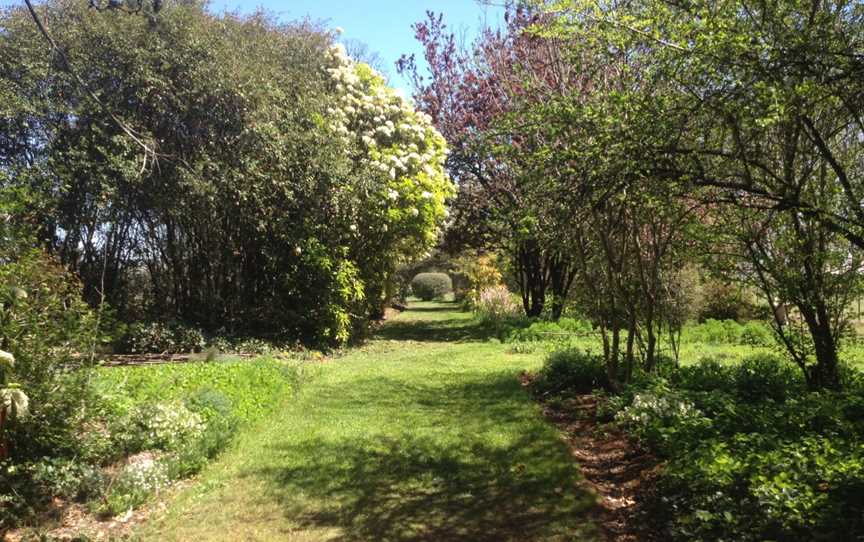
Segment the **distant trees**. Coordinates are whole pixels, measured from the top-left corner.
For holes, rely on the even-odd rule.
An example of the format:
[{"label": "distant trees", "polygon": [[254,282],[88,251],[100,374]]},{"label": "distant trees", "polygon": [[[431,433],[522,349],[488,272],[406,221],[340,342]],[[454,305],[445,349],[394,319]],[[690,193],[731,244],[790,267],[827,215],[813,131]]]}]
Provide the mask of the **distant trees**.
[{"label": "distant trees", "polygon": [[[452,185],[442,168],[446,143],[428,121],[388,87],[375,71],[346,57],[327,32],[304,23],[277,24],[265,15],[214,17],[194,3],[169,3],[141,18],[119,9],[93,10],[81,2],[54,0],[36,8],[73,69],[57,69],[57,58],[23,9],[11,8],[0,13],[0,183],[6,188],[27,187],[34,199],[32,220],[43,247],[80,275],[90,302],[108,301],[125,318],[178,318],[215,330],[283,334],[317,342],[343,343],[381,311],[386,281],[400,260],[423,252],[435,243]],[[135,140],[144,141],[151,152],[144,152]]]},{"label": "distant trees", "polygon": [[710,267],[713,273],[756,286],[771,307],[793,305],[802,322],[796,331],[780,318],[774,324],[779,337],[814,389],[840,387],[837,349],[846,325],[844,308],[860,290],[864,139],[860,113],[864,91],[864,9],[855,2],[691,2],[685,5],[661,0],[634,3],[565,1],[511,3],[505,28],[488,32],[462,52],[436,16],[416,27],[431,67],[430,80],[417,79],[417,101],[455,145],[448,166],[462,189],[454,206],[478,232],[493,231],[509,243],[528,315],[537,315],[535,298],[545,297],[554,275],[548,262],[561,262],[558,284],[573,282],[579,308],[591,316],[602,331],[610,379],[627,378],[637,355],[648,371],[658,362],[657,338],[680,327],[693,262]]}]

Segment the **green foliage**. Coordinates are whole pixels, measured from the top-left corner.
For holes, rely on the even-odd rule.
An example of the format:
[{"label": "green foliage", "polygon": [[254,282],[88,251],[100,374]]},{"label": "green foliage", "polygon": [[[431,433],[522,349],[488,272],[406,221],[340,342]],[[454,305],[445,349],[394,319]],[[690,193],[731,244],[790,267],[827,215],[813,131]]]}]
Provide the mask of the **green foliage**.
[{"label": "green foliage", "polygon": [[470,309],[476,304],[482,291],[486,289],[502,285],[503,278],[497,256],[493,254],[471,254],[463,256],[456,260],[456,266],[460,277],[464,277],[464,284],[454,287],[456,300],[464,303],[466,307]]},{"label": "green foliage", "polygon": [[442,273],[420,273],[413,278],[411,282],[411,289],[414,295],[425,301],[429,301],[437,299],[441,299],[447,294],[452,292],[452,281],[448,274]]},{"label": "green foliage", "polygon": [[685,326],[683,333],[683,339],[688,341],[701,342],[709,344],[736,344],[758,346],[770,346],[775,344],[773,332],[767,324],[757,321],[750,321],[743,325],[733,320],[716,320],[710,318],[700,324]]},{"label": "green foliage", "polygon": [[668,379],[637,379],[620,394],[604,398],[597,415],[621,423],[637,441],[669,459],[649,502],[649,517],[662,534],[672,540],[831,540],[857,536],[864,531],[864,503],[859,494],[864,485],[864,457],[858,444],[864,433],[864,398],[859,387],[843,393],[830,392],[806,393],[802,375],[783,360],[769,355],[748,357],[739,364],[725,365],[709,358],[673,371]]},{"label": "green foliage", "polygon": [[584,320],[573,318],[565,317],[555,321],[547,321],[543,320],[531,322],[528,327],[515,329],[507,336],[507,341],[512,343],[525,342],[560,341],[592,334],[594,330],[590,322]]},{"label": "green foliage", "polygon": [[155,353],[176,353],[199,352],[205,348],[206,343],[203,333],[198,329],[178,323],[167,324],[159,322],[136,322],[128,327],[126,333],[121,342],[121,350],[130,353],[148,354]]},{"label": "green foliage", "polygon": [[630,434],[642,444],[668,455],[675,452],[681,441],[697,441],[709,432],[711,427],[711,420],[703,415],[686,396],[673,390],[660,381],[648,389],[634,394],[631,403],[615,415],[615,421],[627,428]]},{"label": "green foliage", "polygon": [[69,500],[89,499],[100,496],[106,482],[104,473],[98,468],[75,459],[63,458],[46,458],[32,465],[32,480],[39,488],[42,494],[56,496]]},{"label": "green foliage", "polygon": [[[105,297],[125,322],[177,320],[231,335],[266,335],[323,346],[339,346],[364,335],[369,317],[379,312],[385,283],[398,262],[417,257],[433,246],[454,188],[443,167],[447,144],[424,114],[419,113],[367,65],[348,59],[327,30],[309,22],[281,23],[263,13],[247,16],[215,16],[201,3],[170,3],[150,17],[131,17],[122,10],[94,10],[81,3],[52,0],[40,6],[41,16],[68,56],[72,70],[59,69],[26,9],[15,7],[0,12],[2,35],[0,62],[0,187],[33,189],[27,210],[30,229],[83,279],[86,298],[95,305]],[[141,350],[196,349],[200,336],[172,337],[153,328],[140,330]],[[102,103],[89,99],[70,71],[81,77]]]},{"label": "green foliage", "polygon": [[784,360],[770,355],[758,355],[745,358],[735,369],[736,392],[743,401],[756,402],[768,399],[780,402],[784,401],[791,396],[796,396],[804,392],[804,383],[799,371]]},{"label": "green foliage", "polygon": [[595,389],[609,389],[609,382],[604,361],[601,357],[579,349],[572,348],[553,352],[547,358],[532,385],[534,392],[542,396],[572,392],[589,392]]},{"label": "green foliage", "polygon": [[140,506],[145,503],[158,491],[165,488],[170,484],[171,480],[167,464],[158,457],[153,457],[142,455],[125,466],[119,473],[105,496],[100,511],[109,515],[117,515]]}]

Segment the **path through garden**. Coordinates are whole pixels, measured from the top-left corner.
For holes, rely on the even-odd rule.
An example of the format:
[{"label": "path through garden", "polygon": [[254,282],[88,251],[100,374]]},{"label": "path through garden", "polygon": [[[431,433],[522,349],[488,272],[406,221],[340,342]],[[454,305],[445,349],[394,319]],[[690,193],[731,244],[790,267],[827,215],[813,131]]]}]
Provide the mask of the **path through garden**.
[{"label": "path through garden", "polygon": [[288,398],[274,416],[248,431],[191,486],[172,499],[165,513],[156,514],[136,533],[142,540],[491,540],[593,540],[598,531],[590,519],[594,501],[557,429],[542,418],[540,408],[523,388],[518,377],[521,371],[535,369],[543,359],[540,355],[511,354],[496,340],[487,341],[474,320],[451,304],[417,303],[385,325],[367,346],[313,367],[308,381],[297,397]]}]

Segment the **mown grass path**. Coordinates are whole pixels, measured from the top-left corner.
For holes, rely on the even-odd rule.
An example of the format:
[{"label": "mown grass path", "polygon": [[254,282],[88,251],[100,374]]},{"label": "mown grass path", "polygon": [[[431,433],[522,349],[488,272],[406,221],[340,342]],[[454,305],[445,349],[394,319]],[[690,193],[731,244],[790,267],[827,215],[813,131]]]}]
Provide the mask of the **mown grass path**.
[{"label": "mown grass path", "polygon": [[585,491],[578,469],[556,429],[543,420],[538,407],[519,384],[518,373],[538,366],[539,356],[509,354],[498,341],[487,341],[468,315],[457,311],[452,304],[417,303],[384,327],[369,345],[312,369],[313,375],[296,398],[288,398],[272,417],[243,433],[234,445],[170,503],[167,511],[155,516],[136,533],[141,540],[210,540],[351,541],[464,540],[468,541],[593,540],[596,531],[588,517],[594,501]]}]

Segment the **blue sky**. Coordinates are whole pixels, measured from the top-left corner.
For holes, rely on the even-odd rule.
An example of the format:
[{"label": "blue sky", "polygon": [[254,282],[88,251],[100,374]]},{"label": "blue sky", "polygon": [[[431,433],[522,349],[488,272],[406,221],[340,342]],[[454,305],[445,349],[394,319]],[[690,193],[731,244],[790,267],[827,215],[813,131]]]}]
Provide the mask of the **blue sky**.
[{"label": "blue sky", "polygon": [[331,28],[343,28],[342,38],[346,40],[358,40],[365,43],[371,51],[379,53],[390,79],[391,85],[403,88],[410,95],[409,83],[398,76],[394,64],[403,53],[415,53],[418,59],[422,59],[421,50],[416,41],[410,25],[424,18],[427,10],[444,13],[445,20],[450,28],[469,39],[476,34],[477,29],[483,25],[497,26],[502,20],[502,11],[500,7],[483,5],[475,0],[267,0],[213,0],[210,5],[211,11],[218,13],[226,10],[247,13],[261,7],[276,14],[283,21],[308,18],[323,21]]}]

